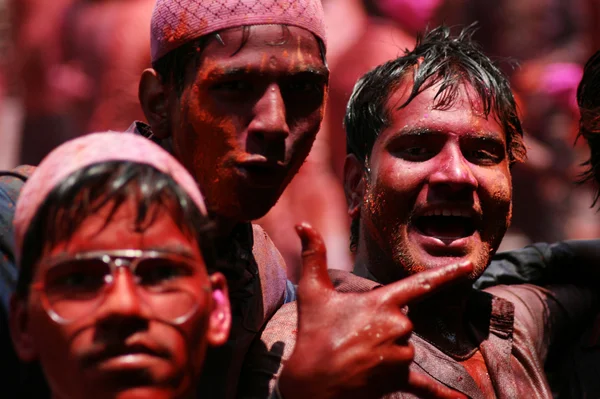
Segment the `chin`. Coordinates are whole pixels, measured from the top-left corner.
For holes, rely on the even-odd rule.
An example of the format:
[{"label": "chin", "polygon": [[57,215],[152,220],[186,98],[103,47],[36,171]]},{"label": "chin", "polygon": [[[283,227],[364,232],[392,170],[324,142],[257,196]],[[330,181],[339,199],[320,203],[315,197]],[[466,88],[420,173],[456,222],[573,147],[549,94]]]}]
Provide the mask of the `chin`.
[{"label": "chin", "polygon": [[406,252],[406,255],[398,254],[397,259],[397,263],[402,265],[404,275],[413,275],[420,272],[463,262],[467,261],[471,261],[473,265],[473,270],[467,279],[473,282],[478,279],[487,267],[491,254],[483,248],[475,252],[469,252],[462,254],[451,255],[435,254],[430,254],[423,250],[411,251]]},{"label": "chin", "polygon": [[280,197],[280,192],[273,190],[254,190],[254,193],[241,197],[238,206],[239,211],[237,220],[248,222],[254,221],[263,217],[275,206]]},{"label": "chin", "polygon": [[115,399],[167,399],[184,398],[188,397],[190,393],[177,392],[171,389],[162,388],[154,387],[141,387],[130,389],[116,393],[113,397]]}]

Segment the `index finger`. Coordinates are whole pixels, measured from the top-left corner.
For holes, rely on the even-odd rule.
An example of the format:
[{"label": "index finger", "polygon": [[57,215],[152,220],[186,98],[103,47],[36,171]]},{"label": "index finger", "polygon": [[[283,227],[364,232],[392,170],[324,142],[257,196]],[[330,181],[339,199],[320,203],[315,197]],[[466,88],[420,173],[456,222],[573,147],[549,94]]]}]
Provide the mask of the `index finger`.
[{"label": "index finger", "polygon": [[444,266],[418,273],[377,290],[381,296],[382,292],[386,299],[403,305],[423,299],[427,296],[443,288],[466,280],[473,269],[473,264],[469,261],[460,263]]},{"label": "index finger", "polygon": [[435,380],[427,375],[411,371],[409,375],[408,386],[407,390],[420,398],[427,399],[467,399],[467,396],[448,387]]}]

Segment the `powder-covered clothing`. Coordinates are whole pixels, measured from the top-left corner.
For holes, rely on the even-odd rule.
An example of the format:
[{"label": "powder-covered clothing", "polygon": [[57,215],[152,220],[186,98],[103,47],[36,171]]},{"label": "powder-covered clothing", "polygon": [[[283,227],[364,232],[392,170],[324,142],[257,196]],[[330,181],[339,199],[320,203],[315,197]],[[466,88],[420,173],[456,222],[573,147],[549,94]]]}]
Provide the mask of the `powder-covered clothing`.
[{"label": "powder-covered clothing", "polygon": [[[543,285],[560,281],[578,281],[590,274],[586,270],[590,268],[600,267],[600,265],[590,264],[591,259],[581,259],[581,257],[569,242],[560,242],[551,244],[543,243],[534,244],[521,249],[496,254],[492,263],[474,285],[478,288],[490,287],[500,284],[515,284],[530,283]],[[556,348],[557,352],[545,366],[556,398],[600,398],[600,313],[589,319],[587,328],[580,338],[561,348]],[[600,240],[592,240],[587,242],[590,248],[597,246],[597,253],[600,258]],[[593,280],[586,283],[595,283]]]},{"label": "powder-covered clothing", "polygon": [[[473,290],[469,298],[467,315],[474,336],[480,338],[479,349],[485,361],[497,397],[505,399],[524,398],[553,398],[542,367],[550,346],[561,342],[595,311],[597,300],[596,295],[589,290],[567,285],[545,288],[529,285],[515,286],[497,286],[484,291]],[[241,398],[265,398],[273,388],[282,364],[292,353],[296,338],[297,326],[297,313],[296,302],[284,305],[269,322],[247,357],[240,383]],[[465,394],[471,398],[484,398],[483,394],[473,379],[459,361],[413,333],[410,342],[415,346],[415,359],[411,366],[413,370],[426,374],[443,384]],[[365,292],[381,286],[377,283],[345,272],[333,271],[329,273],[338,292]],[[398,393],[387,396],[391,398],[414,398],[411,394]]]},{"label": "powder-covered clothing", "polygon": [[18,275],[16,264],[13,221],[17,199],[23,185],[27,179],[36,168],[32,166],[23,165],[9,171],[0,171],[0,276],[0,294],[1,304],[5,311],[8,311],[10,296],[15,289]]}]

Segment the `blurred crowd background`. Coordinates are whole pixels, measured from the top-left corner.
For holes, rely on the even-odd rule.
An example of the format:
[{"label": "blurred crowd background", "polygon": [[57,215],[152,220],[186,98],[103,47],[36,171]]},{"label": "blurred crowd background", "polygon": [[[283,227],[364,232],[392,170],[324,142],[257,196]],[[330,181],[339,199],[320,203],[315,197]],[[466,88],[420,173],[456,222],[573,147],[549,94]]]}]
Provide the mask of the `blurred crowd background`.
[{"label": "blurred crowd background", "polygon": [[[266,228],[286,259],[290,278],[295,279],[299,262],[300,246],[292,229],[294,224],[307,219],[325,235],[330,267],[349,269],[352,261],[349,249],[349,224],[341,179],[346,148],[342,122],[346,104],[356,79],[375,66],[400,55],[407,48],[412,48],[417,33],[442,22],[453,27],[478,21],[479,28],[474,37],[510,77],[524,121],[529,158],[526,163],[514,167],[514,199],[513,224],[503,244],[502,249],[519,247],[531,242],[600,237],[600,219],[590,207],[594,188],[574,184],[587,156],[583,143],[575,144],[578,116],[575,95],[585,61],[600,45],[600,0],[323,0],[329,30],[328,61],[331,72],[329,103],[324,123],[309,159],[274,209],[259,222]],[[126,129],[133,120],[144,120],[137,98],[138,77],[149,64],[149,26],[154,0],[0,0],[0,169],[7,169],[23,163],[36,165],[53,147],[75,136],[94,131]]]}]

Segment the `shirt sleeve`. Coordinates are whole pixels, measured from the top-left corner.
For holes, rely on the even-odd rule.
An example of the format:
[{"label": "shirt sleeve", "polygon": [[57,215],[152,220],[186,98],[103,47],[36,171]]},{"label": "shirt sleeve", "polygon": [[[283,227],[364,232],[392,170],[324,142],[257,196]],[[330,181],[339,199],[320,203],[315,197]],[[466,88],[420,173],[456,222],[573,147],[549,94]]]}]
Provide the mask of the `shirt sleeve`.
[{"label": "shirt sleeve", "polygon": [[33,170],[33,167],[27,166],[22,166],[10,171],[0,171],[0,300],[5,312],[7,313],[9,300],[16,287],[18,272],[16,264],[16,257],[14,251],[14,239],[13,220],[17,199],[24,183]]},{"label": "shirt sleeve", "polygon": [[475,289],[482,289],[501,284],[513,284],[532,283],[538,285],[543,285],[556,283],[593,284],[600,280],[594,278],[600,276],[600,240],[575,240],[553,243],[555,244],[538,243],[516,250],[498,253],[493,258],[491,263],[480,278],[474,284]]},{"label": "shirt sleeve", "polygon": [[16,395],[26,385],[20,381],[25,374],[22,370],[25,366],[20,364],[13,347],[9,331],[8,320],[9,300],[16,287],[18,272],[15,259],[14,244],[13,220],[16,202],[22,186],[34,168],[26,166],[22,166],[10,171],[0,171],[0,303],[0,359],[0,373],[6,379],[2,390],[9,397],[27,397]]},{"label": "shirt sleeve", "polygon": [[539,357],[545,361],[549,352],[553,346],[571,342],[579,336],[585,328],[594,318],[598,310],[598,291],[589,288],[566,284],[541,287],[527,284],[508,286],[498,286],[485,290],[495,295],[511,301],[515,308],[515,329],[520,329],[529,339]]}]

